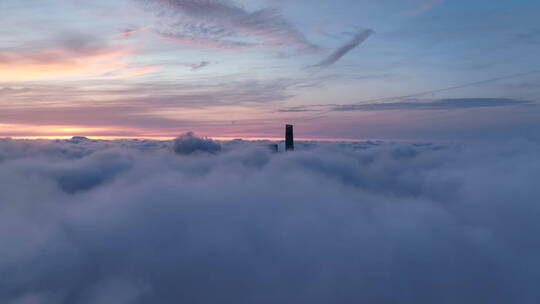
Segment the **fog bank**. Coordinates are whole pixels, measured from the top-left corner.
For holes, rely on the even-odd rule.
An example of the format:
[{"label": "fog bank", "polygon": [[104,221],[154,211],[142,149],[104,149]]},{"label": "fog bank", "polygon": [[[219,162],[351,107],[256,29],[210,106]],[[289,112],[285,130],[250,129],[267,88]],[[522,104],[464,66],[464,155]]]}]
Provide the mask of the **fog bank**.
[{"label": "fog bank", "polygon": [[13,303],[309,303],[539,303],[540,211],[540,144],[522,141],[504,143],[455,145],[369,142],[351,143],[298,143],[295,153],[272,153],[265,142],[217,142],[199,139],[189,134],[169,142],[124,140],[116,141],[98,141],[83,139],[49,141],[0,140],[0,303]]}]

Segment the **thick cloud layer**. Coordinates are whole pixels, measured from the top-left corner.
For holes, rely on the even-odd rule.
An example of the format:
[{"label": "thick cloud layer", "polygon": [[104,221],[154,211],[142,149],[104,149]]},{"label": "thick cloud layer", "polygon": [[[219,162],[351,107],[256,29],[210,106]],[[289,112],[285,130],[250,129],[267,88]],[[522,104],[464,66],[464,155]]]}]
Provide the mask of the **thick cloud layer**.
[{"label": "thick cloud layer", "polygon": [[211,139],[205,139],[197,137],[191,131],[178,137],[174,142],[174,150],[177,154],[184,155],[188,155],[196,153],[216,153],[221,151],[221,145]]},{"label": "thick cloud layer", "polygon": [[295,153],[271,153],[264,142],[222,142],[220,152],[183,155],[174,152],[174,142],[135,141],[96,141],[78,138],[70,141],[34,141],[0,140],[0,303],[365,303],[538,303],[540,296],[537,286],[540,275],[539,215],[540,145],[526,142],[473,146],[369,142],[361,143],[298,143]]}]

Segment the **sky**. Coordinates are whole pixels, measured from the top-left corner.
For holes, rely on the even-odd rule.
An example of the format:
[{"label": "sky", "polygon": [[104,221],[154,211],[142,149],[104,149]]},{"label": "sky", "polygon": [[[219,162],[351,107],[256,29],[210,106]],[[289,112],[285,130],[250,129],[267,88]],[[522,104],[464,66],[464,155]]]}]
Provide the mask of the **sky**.
[{"label": "sky", "polygon": [[1,0],[0,8],[0,137],[68,137],[77,135],[101,138],[120,137],[169,138],[189,131],[216,138],[282,138],[284,123],[295,123],[297,137],[315,139],[355,139],[454,140],[540,137],[540,18],[540,2],[533,0],[379,0],[289,0],[93,0]]}]

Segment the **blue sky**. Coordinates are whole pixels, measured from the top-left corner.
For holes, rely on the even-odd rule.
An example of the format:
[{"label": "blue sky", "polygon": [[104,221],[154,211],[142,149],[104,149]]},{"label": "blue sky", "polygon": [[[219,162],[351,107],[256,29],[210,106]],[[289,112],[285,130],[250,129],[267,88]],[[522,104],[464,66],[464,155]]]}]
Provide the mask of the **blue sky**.
[{"label": "blue sky", "polygon": [[348,0],[260,0],[256,1],[196,0],[121,0],[117,1],[47,0],[2,0],[0,7],[0,136],[29,137],[58,137],[76,135],[103,137],[169,137],[188,131],[215,137],[280,137],[284,122],[295,123],[300,137],[342,139],[380,138],[385,139],[446,139],[536,137],[540,130],[538,99],[540,95],[540,2],[530,0],[507,1],[415,0],[352,1]]}]

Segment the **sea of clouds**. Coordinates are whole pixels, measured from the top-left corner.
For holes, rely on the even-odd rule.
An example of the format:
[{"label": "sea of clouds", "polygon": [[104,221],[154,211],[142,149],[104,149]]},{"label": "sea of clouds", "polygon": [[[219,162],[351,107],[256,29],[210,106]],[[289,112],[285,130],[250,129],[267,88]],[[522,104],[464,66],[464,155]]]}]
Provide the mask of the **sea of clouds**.
[{"label": "sea of clouds", "polygon": [[413,304],[498,303],[540,303],[540,144],[523,141],[475,144],[384,143],[380,142],[336,143],[298,142],[294,153],[273,153],[266,142],[231,141],[215,142],[187,133],[173,141],[101,141],[78,138],[52,141],[0,139],[0,303],[14,304],[233,303],[409,303]]}]

